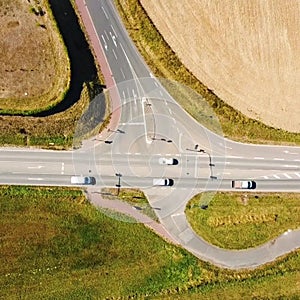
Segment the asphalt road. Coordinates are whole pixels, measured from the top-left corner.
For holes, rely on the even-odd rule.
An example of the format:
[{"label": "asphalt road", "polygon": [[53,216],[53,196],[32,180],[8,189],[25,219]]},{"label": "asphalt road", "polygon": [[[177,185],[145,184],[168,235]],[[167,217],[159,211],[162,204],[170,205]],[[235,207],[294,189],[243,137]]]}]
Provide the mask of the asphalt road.
[{"label": "asphalt road", "polygon": [[[121,113],[118,126],[110,131],[108,136],[98,136],[84,142],[82,148],[72,151],[52,151],[28,149],[0,148],[0,184],[6,184],[71,186],[70,177],[74,175],[94,176],[98,182],[94,188],[117,185],[120,178],[115,174],[121,174],[120,181],[121,187],[137,187],[143,189],[148,196],[151,206],[161,208],[156,212],[168,232],[186,248],[202,259],[230,268],[254,267],[272,260],[281,255],[300,247],[300,230],[290,232],[261,247],[243,251],[229,251],[217,248],[205,242],[192,231],[185,217],[184,211],[187,201],[194,195],[202,191],[231,190],[231,180],[237,179],[254,180],[258,183],[255,191],[281,191],[300,192],[300,147],[250,145],[233,142],[207,129],[193,120],[173,99],[166,91],[162,84],[153,76],[133,45],[126,32],[111,1],[103,0],[87,0],[85,8],[92,21],[94,30],[110,69],[111,77],[117,85]],[[153,178],[174,178],[174,187],[153,187]],[[172,166],[160,165],[157,160],[161,157],[175,157],[180,164]],[[218,128],[218,120],[212,115],[211,122],[213,127]],[[114,111],[112,115],[120,113]]]}]

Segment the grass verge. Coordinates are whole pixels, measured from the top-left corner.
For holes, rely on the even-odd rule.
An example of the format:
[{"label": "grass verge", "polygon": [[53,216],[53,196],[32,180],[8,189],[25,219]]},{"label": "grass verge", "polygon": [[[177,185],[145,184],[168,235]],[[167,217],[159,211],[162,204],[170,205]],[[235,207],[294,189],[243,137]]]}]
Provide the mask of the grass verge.
[{"label": "grass verge", "polygon": [[277,237],[289,229],[300,228],[300,193],[248,193],[227,193],[221,192],[216,194],[207,209],[201,209],[200,195],[195,196],[187,205],[186,210],[187,219],[195,232],[209,242],[221,248],[234,249],[243,249],[260,245]]},{"label": "grass verge", "polygon": [[[294,145],[300,145],[300,134],[285,131],[268,126],[259,121],[247,117],[228,105],[214,94],[210,89],[205,86],[194,76],[188,71],[165,41],[149,18],[147,14],[138,0],[115,0],[117,7],[128,32],[153,73],[158,77],[166,78],[180,83],[191,88],[202,96],[214,110],[221,124],[225,136],[237,141],[255,143],[276,143]],[[173,93],[177,102],[193,117],[199,122],[203,123],[203,115],[202,102],[195,101],[191,101],[187,92],[186,98],[182,96],[178,97]]]},{"label": "grass verge", "polygon": [[[79,121],[83,113],[89,105],[90,101],[94,98],[96,94],[102,91],[101,85],[97,83],[85,83],[83,87],[79,101],[66,111],[47,117],[38,117],[4,116],[0,116],[0,125],[1,129],[0,136],[0,145],[3,146],[11,145],[22,146],[35,146],[52,149],[67,149],[73,146],[73,136]],[[104,125],[99,124],[100,131],[107,124],[106,118],[110,118],[108,114],[108,103],[106,102],[105,118],[102,123]]]},{"label": "grass verge", "polygon": [[[30,299],[99,299],[134,298],[143,299],[149,296],[161,298],[167,297],[185,299],[191,296],[195,299],[204,295],[212,295],[216,298],[222,291],[222,299],[233,299],[237,295],[245,295],[249,297],[283,297],[290,298],[299,294],[300,260],[300,251],[296,252],[282,258],[276,263],[254,270],[233,271],[219,268],[200,261],[182,248],[167,243],[141,224],[117,221],[102,213],[90,204],[79,189],[40,187],[1,186],[0,191],[0,287],[0,298],[5,299],[25,298]],[[279,282],[284,282],[284,288],[279,288]]]},{"label": "grass verge", "polygon": [[150,205],[146,196],[141,190],[130,188],[121,188],[118,193],[118,188],[104,188],[100,191],[102,192],[103,198],[111,200],[119,200],[127,202],[142,213],[146,215],[152,219],[157,222],[159,222],[159,220],[155,213],[153,208]]}]

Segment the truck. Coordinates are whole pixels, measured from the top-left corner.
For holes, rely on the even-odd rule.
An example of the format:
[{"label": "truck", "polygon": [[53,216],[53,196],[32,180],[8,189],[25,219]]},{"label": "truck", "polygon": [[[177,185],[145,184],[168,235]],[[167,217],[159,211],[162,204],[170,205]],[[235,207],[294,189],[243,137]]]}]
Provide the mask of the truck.
[{"label": "truck", "polygon": [[232,188],[239,189],[254,189],[256,188],[256,184],[255,181],[236,180],[235,180],[233,181],[232,182]]},{"label": "truck", "polygon": [[153,181],[153,185],[156,186],[172,186],[174,183],[173,179],[163,178],[154,178]]}]

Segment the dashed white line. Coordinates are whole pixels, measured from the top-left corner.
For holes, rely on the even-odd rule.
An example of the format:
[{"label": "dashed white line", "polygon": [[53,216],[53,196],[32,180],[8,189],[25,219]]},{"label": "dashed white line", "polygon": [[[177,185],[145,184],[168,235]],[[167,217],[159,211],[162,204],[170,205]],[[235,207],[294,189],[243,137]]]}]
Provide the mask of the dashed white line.
[{"label": "dashed white line", "polygon": [[277,178],[275,179],[280,179],[280,176],[276,175],[273,175],[273,177]]},{"label": "dashed white line", "polygon": [[170,108],[168,109],[170,114],[172,115],[172,110]]},{"label": "dashed white line", "polygon": [[283,161],[285,159],[281,158],[273,158],[273,160]]},{"label": "dashed white line", "polygon": [[101,6],[101,7],[106,18],[107,19],[109,19],[107,14],[103,6]]},{"label": "dashed white line", "polygon": [[118,37],[114,29],[113,25],[111,25],[112,30],[117,38],[118,38]]},{"label": "dashed white line", "polygon": [[[159,87],[156,81],[154,81],[155,86],[158,87]],[[150,72],[150,74],[151,74],[151,73]]]},{"label": "dashed white line", "polygon": [[268,176],[261,176],[265,179],[268,179]]},{"label": "dashed white line", "polygon": [[125,91],[124,90],[122,91],[124,102],[126,101]]},{"label": "dashed white line", "polygon": [[284,167],[296,168],[295,167],[297,168],[299,166],[295,165],[284,165]]},{"label": "dashed white line", "polygon": [[[125,79],[125,75],[121,67],[120,70],[124,79]],[[123,90],[123,92],[124,92],[124,91]]]},{"label": "dashed white line", "polygon": [[295,175],[299,177],[300,179],[300,173],[296,172],[295,171]]},{"label": "dashed white line", "polygon": [[117,61],[117,56],[113,48],[112,51]]},{"label": "dashed white line", "polygon": [[263,160],[265,158],[261,157],[254,157],[254,159],[259,159]]},{"label": "dashed white line", "polygon": [[109,37],[105,29],[104,32],[104,33],[107,39],[108,41],[109,39]]},{"label": "dashed white line", "polygon": [[62,174],[64,174],[64,169],[65,165],[64,167],[64,162],[62,162],[61,173]]},{"label": "dashed white line", "polygon": [[103,35],[101,35],[101,37],[104,43],[104,47],[106,51],[107,49],[107,45]]},{"label": "dashed white line", "polygon": [[33,180],[42,181],[44,179],[42,178],[28,178],[28,180],[32,180],[33,182]]},{"label": "dashed white line", "polygon": [[286,178],[291,179],[292,177],[286,173],[283,174]]},{"label": "dashed white line", "polygon": [[295,161],[300,162],[300,160],[299,159],[295,159],[292,161]]},{"label": "dashed white line", "polygon": [[159,92],[162,97],[163,95],[163,94],[161,90]]}]

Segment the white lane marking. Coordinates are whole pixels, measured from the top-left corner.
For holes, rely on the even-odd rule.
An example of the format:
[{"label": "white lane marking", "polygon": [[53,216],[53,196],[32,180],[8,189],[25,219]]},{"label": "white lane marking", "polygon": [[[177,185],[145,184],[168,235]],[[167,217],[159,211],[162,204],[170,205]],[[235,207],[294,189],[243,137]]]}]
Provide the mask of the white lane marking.
[{"label": "white lane marking", "polygon": [[65,168],[64,162],[62,162],[61,173],[62,174],[64,174],[64,166]]},{"label": "white lane marking", "polygon": [[111,25],[112,30],[114,33],[114,34],[118,39],[118,35],[117,35],[115,30],[114,29],[113,25]]},{"label": "white lane marking", "polygon": [[108,41],[109,39],[109,37],[105,29],[104,31],[105,35],[107,39]]},{"label": "white lane marking", "polygon": [[137,152],[136,151],[135,155],[141,155],[141,153]]},{"label": "white lane marking", "polygon": [[101,35],[101,37],[104,43],[104,47],[106,51],[107,49],[107,45],[103,35]]},{"label": "white lane marking", "polygon": [[124,90],[122,91],[124,102],[124,104],[126,100],[125,91]]},{"label": "white lane marking", "polygon": [[163,94],[161,90],[159,92],[162,97],[163,95]]},{"label": "white lane marking", "polygon": [[[223,174],[228,175],[232,173],[229,172],[223,172]],[[220,175],[222,174],[218,174],[216,175]]]},{"label": "white lane marking", "polygon": [[[124,79],[126,79],[125,76],[125,75],[122,68],[120,68],[120,70]],[[124,91],[123,90],[123,92],[124,92]]]},{"label": "white lane marking", "polygon": [[245,157],[235,156],[226,156],[226,158],[236,158],[243,159]]},{"label": "white lane marking", "polygon": [[112,51],[117,61],[117,56],[113,48]]},{"label": "white lane marking", "polygon": [[103,6],[101,6],[102,9],[105,16],[107,20],[109,19],[107,14]]},{"label": "white lane marking", "polygon": [[283,161],[285,159],[281,158],[273,158],[273,160]]},{"label": "white lane marking", "polygon": [[299,166],[295,165],[284,165],[284,167],[296,168],[295,167],[297,168]]},{"label": "white lane marking", "polygon": [[34,181],[32,180],[41,181],[45,179],[41,178],[30,178],[29,176],[28,180],[31,180]]},{"label": "white lane marking", "polygon": [[28,166],[28,169],[42,169],[40,168],[45,167],[40,165],[38,166]]},{"label": "white lane marking", "polygon": [[116,38],[110,31],[109,33],[112,39],[115,46],[116,47],[117,47]]},{"label": "white lane marking", "polygon": [[169,107],[168,111],[169,110],[170,115],[172,115],[172,111]]},{"label": "white lane marking", "polygon": [[254,159],[265,159],[262,157],[254,157]]},{"label": "white lane marking", "polygon": [[123,126],[126,125],[144,125],[144,123],[142,122],[134,122],[130,123],[121,123],[119,124]]},{"label": "white lane marking", "polygon": [[292,152],[288,152],[290,151],[286,150],[282,152],[284,152],[284,153],[293,155],[297,155],[299,153]]},{"label": "white lane marking", "polygon": [[292,177],[286,173],[283,174],[286,178],[291,179]]},{"label": "white lane marking", "polygon": [[300,179],[300,173],[296,172],[295,171],[295,175],[299,177]]},{"label": "white lane marking", "polygon": [[159,87],[156,81],[154,83],[156,87]]},{"label": "white lane marking", "polygon": [[268,176],[261,176],[265,179],[268,179]]},{"label": "white lane marking", "polygon": [[293,160],[299,162],[300,162],[300,160],[298,159]]},{"label": "white lane marking", "polygon": [[273,177],[277,178],[275,179],[279,179],[281,178],[277,175],[273,175]]},{"label": "white lane marking", "polygon": [[173,120],[174,124],[176,124],[176,121],[174,117]]},{"label": "white lane marking", "polygon": [[225,164],[231,164],[231,162],[227,162],[226,160]]},{"label": "white lane marking", "polygon": [[134,98],[135,106],[137,104],[136,100],[136,96],[135,91],[136,90],[132,89],[132,93]]},{"label": "white lane marking", "polygon": [[228,149],[232,150],[233,148],[226,146],[224,147],[227,149]]},{"label": "white lane marking", "polygon": [[153,74],[150,72],[149,73],[149,74],[151,78],[155,78]]}]

